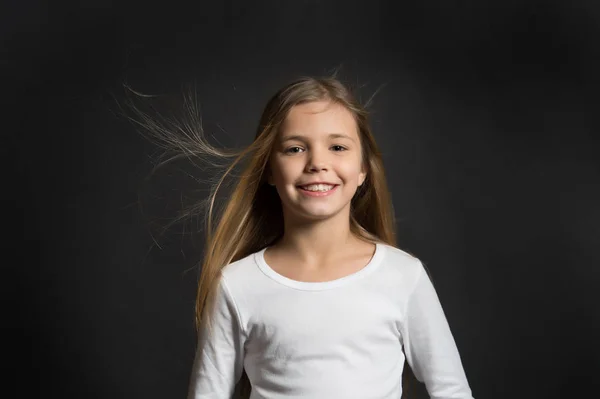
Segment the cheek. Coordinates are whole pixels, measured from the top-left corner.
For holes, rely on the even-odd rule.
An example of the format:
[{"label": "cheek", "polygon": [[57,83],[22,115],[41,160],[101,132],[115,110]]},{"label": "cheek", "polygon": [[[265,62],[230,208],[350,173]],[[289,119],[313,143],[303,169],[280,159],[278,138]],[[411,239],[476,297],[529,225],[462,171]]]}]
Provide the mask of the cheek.
[{"label": "cheek", "polygon": [[340,171],[343,175],[346,180],[353,183],[360,184],[362,180],[361,175],[362,171],[361,164],[358,162],[346,163],[348,164],[343,165]]},{"label": "cheek", "polygon": [[271,171],[273,177],[276,184],[285,184],[290,182],[294,180],[297,176],[297,166],[292,160],[288,160],[274,159],[272,163],[271,162],[272,167]]}]

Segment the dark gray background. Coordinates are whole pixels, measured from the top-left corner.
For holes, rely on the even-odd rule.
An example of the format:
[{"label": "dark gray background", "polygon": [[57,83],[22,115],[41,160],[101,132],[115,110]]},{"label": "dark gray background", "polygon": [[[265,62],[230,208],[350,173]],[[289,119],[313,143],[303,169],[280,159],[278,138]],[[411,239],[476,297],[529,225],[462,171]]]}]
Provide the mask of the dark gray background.
[{"label": "dark gray background", "polygon": [[504,1],[430,2],[235,1],[180,4],[102,1],[6,2],[1,11],[5,157],[9,161],[3,193],[6,214],[5,235],[23,234],[25,243],[9,244],[3,264],[5,345],[5,375],[24,397],[98,398],[184,398],[194,351],[193,307],[197,270],[193,267],[201,258],[202,234],[180,235],[195,228],[193,223],[175,226],[153,247],[156,226],[175,216],[180,197],[201,198],[206,189],[179,170],[202,174],[184,165],[173,166],[145,182],[156,149],[116,113],[125,82],[143,93],[166,95],[158,107],[166,113],[177,110],[183,87],[195,84],[207,132],[224,145],[242,146],[251,142],[259,114],[272,92],[300,74],[325,74],[341,65],[343,78],[366,85],[360,90],[365,99],[381,87],[372,105],[374,133],[383,152],[398,222],[399,246],[421,258],[431,272],[459,348],[468,378],[476,398],[579,398],[598,385],[599,358],[597,297],[600,232],[600,174],[598,96],[600,9],[594,1],[562,2]]}]

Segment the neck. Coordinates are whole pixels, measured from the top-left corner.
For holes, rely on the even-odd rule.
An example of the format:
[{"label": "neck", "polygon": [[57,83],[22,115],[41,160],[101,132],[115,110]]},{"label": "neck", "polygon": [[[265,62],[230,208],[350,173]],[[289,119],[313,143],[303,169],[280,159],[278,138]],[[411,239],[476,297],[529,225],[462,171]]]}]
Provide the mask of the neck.
[{"label": "neck", "polygon": [[284,234],[277,246],[283,249],[284,248],[295,254],[298,258],[303,260],[328,259],[340,253],[340,249],[344,249],[356,244],[360,239],[352,234],[350,230],[350,220],[349,213],[343,212],[326,220],[310,221],[299,221],[298,219],[284,215]]}]

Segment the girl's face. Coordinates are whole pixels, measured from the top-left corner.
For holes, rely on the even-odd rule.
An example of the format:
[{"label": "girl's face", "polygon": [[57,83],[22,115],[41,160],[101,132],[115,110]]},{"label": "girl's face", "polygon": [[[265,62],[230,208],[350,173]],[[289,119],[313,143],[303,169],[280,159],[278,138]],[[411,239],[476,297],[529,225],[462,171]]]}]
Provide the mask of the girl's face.
[{"label": "girl's face", "polygon": [[294,106],[290,111],[275,142],[270,160],[271,171],[269,179],[269,183],[275,186],[282,202],[284,214],[303,220],[322,220],[341,214],[349,214],[351,200],[357,189],[365,181],[366,175],[363,167],[360,140],[357,125],[350,111],[340,105],[326,101],[317,101]]}]

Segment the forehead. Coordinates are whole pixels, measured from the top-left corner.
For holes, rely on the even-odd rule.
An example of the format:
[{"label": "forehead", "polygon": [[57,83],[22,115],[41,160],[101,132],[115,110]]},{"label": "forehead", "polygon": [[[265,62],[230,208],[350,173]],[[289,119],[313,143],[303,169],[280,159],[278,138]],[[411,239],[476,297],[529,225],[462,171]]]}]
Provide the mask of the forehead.
[{"label": "forehead", "polygon": [[296,105],[291,108],[282,126],[282,132],[309,135],[307,136],[337,133],[344,133],[353,137],[358,137],[358,131],[356,122],[352,113],[343,106],[333,102],[327,101],[317,101]]}]

